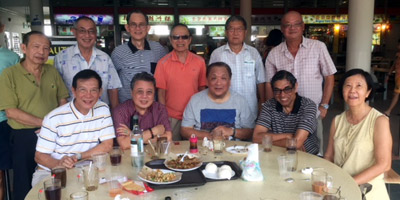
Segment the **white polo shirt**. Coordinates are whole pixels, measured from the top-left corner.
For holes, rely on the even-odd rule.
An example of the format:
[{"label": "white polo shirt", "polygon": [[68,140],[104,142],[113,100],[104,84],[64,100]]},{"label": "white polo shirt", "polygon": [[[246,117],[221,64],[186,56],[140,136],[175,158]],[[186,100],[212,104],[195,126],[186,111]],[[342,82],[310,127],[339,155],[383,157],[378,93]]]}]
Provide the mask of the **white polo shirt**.
[{"label": "white polo shirt", "polygon": [[[64,156],[71,156],[77,153],[84,152],[98,145],[102,141],[108,140],[115,137],[115,133],[111,116],[108,105],[99,100],[86,116],[79,112],[74,105],[73,101],[70,102],[53,110],[44,118],[37,142],[36,151],[43,153],[50,154],[55,159],[60,159]],[[39,164],[38,164],[41,168],[49,169]]]}]

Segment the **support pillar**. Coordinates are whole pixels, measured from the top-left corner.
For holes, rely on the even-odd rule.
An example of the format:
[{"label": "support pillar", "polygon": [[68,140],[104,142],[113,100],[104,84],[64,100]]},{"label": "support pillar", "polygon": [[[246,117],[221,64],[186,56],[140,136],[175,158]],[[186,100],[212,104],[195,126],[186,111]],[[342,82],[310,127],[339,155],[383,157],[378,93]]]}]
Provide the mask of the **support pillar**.
[{"label": "support pillar", "polygon": [[251,33],[251,27],[252,23],[251,19],[252,9],[252,0],[240,0],[240,15],[246,20],[247,24],[247,34],[245,40],[246,43],[249,44],[250,44],[251,40],[250,41]]},{"label": "support pillar", "polygon": [[30,16],[31,30],[34,31],[39,31],[44,33],[44,19],[43,8],[43,4],[42,0],[30,0],[29,2]]},{"label": "support pillar", "polygon": [[348,23],[347,48],[346,57],[346,71],[355,68],[360,68],[367,72],[371,72],[371,54],[372,40],[373,26],[374,4],[374,0],[349,0]]}]

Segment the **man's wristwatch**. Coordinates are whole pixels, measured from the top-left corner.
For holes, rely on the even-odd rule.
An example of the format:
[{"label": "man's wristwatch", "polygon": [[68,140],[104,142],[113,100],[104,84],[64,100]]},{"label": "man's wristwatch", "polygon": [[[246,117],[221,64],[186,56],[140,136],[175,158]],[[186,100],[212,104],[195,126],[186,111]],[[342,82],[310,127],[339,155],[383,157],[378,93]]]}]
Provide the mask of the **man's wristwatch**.
[{"label": "man's wristwatch", "polygon": [[78,161],[82,159],[82,157],[81,153],[77,153],[75,154],[77,159],[78,159]]},{"label": "man's wristwatch", "polygon": [[318,105],[320,106],[327,110],[328,108],[329,110],[329,104],[322,104]]}]

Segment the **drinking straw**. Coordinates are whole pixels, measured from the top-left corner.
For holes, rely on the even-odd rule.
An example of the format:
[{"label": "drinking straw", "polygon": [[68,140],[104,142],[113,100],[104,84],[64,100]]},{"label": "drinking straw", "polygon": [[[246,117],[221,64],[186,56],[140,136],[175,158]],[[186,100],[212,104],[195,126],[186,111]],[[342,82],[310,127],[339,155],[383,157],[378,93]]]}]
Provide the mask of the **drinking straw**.
[{"label": "drinking straw", "polygon": [[166,149],[164,152],[164,155],[168,154],[167,153],[167,151],[171,143],[172,142],[168,142]]}]

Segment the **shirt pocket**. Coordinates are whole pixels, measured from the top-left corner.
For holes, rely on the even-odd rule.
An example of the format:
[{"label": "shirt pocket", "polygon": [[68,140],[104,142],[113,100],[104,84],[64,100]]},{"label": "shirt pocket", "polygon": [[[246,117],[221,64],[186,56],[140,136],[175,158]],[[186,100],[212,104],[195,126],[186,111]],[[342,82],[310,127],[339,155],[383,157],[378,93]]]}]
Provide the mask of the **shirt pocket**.
[{"label": "shirt pocket", "polygon": [[255,75],[255,60],[254,60],[246,59],[248,60],[244,60],[244,68],[245,70],[243,72],[246,78],[250,78],[250,79],[254,77]]}]

